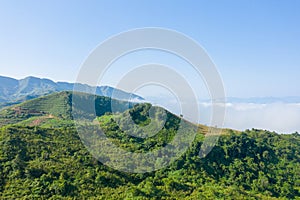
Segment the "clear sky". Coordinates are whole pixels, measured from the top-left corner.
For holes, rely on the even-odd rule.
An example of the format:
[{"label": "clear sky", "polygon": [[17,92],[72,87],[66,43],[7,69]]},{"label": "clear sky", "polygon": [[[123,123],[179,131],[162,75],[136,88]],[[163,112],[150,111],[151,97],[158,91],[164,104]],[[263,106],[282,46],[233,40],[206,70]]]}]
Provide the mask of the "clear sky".
[{"label": "clear sky", "polygon": [[299,0],[281,0],[217,1],[187,1],[163,0],[93,1],[53,1],[24,1],[9,0],[0,2],[0,75],[22,78],[30,75],[49,78],[56,81],[75,81],[81,64],[95,47],[105,39],[120,32],[135,28],[150,27],[159,27],[173,29],[183,33],[191,37],[204,47],[217,66],[223,79],[227,95],[238,97],[273,96],[300,96],[300,4]]}]

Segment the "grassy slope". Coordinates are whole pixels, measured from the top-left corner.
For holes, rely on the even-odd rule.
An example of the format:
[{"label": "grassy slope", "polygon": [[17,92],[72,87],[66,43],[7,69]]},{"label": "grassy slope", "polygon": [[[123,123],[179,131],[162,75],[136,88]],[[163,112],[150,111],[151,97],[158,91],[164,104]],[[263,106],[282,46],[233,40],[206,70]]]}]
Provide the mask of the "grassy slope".
[{"label": "grassy slope", "polygon": [[61,93],[57,93],[50,95],[27,101],[18,105],[14,106],[15,107],[20,107],[24,109],[41,112],[46,114],[50,114],[55,116],[59,116],[62,118],[71,118],[71,103],[72,101],[70,92],[59,92]]},{"label": "grassy slope", "polygon": [[[8,124],[12,124],[28,120],[30,126],[32,120],[39,120],[36,118],[41,118],[41,121],[45,121],[45,118],[51,119],[56,118],[63,120],[71,120],[73,117],[73,113],[83,119],[93,119],[97,116],[101,116],[108,112],[112,112],[111,107],[111,103],[115,103],[113,104],[116,105],[116,111],[121,111],[126,110],[128,106],[125,102],[117,100],[113,100],[107,97],[90,95],[90,94],[81,93],[63,92],[52,94],[27,101],[23,103],[6,108],[0,111],[0,126]],[[72,106],[73,98],[77,104],[74,110],[72,110]],[[26,121],[22,124],[25,125]],[[129,106],[133,106],[130,103]],[[29,119],[35,117],[31,120]]]}]

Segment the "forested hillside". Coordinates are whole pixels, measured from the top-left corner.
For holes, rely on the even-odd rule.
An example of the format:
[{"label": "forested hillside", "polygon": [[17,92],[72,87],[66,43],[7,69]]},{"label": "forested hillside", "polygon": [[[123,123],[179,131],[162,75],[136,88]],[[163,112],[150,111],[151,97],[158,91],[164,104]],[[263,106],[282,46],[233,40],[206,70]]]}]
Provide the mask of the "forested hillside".
[{"label": "forested hillside", "polygon": [[[298,133],[283,135],[272,132],[252,129],[241,132],[230,130],[225,130],[213,150],[204,158],[200,159],[198,153],[208,127],[199,126],[195,139],[189,149],[177,160],[169,166],[160,170],[142,174],[128,173],[115,170],[104,165],[93,157],[82,143],[72,120],[61,113],[41,111],[37,105],[33,106],[32,102],[26,102],[27,109],[42,112],[41,116],[28,116],[21,120],[3,125],[0,129],[0,199],[300,199],[300,137]],[[124,120],[124,113],[102,112],[95,120],[99,121],[100,127],[96,123],[92,125],[95,129],[101,128],[115,144],[133,152],[146,152],[163,146],[175,136],[178,124],[182,119],[172,114],[167,111],[167,120],[162,129],[158,134],[149,138],[139,139],[129,135],[122,128],[119,120]],[[139,104],[126,111],[138,125],[143,126],[149,124],[149,116],[147,111],[151,108],[151,104]],[[14,118],[21,117],[13,113]]]}]

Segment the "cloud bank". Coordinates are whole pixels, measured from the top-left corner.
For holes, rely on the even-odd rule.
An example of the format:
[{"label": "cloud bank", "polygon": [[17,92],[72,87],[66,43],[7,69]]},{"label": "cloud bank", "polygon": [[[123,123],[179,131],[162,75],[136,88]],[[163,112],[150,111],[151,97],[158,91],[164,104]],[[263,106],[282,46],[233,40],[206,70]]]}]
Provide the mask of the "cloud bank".
[{"label": "cloud bank", "polygon": [[[300,103],[269,103],[265,104],[255,103],[226,103],[226,114],[224,122],[224,127],[229,128],[240,130],[251,129],[253,128],[270,130],[271,131],[275,131],[279,133],[292,133],[296,131],[300,132]],[[211,104],[205,103],[199,103],[200,110],[204,113],[204,117],[199,122],[210,125],[210,117]]]},{"label": "cloud bank", "polygon": [[[234,101],[226,103],[226,114],[224,120],[224,128],[230,128],[243,131],[243,130],[255,128],[258,129],[263,129],[280,133],[293,133],[297,131],[300,132],[300,104],[296,100],[294,103],[288,102],[272,102],[264,101],[266,102],[259,101],[252,103],[248,101],[242,102],[234,102]],[[207,101],[198,102],[200,115],[199,119],[194,119],[190,118],[188,112],[184,114],[184,118],[185,118],[191,121],[211,126],[216,126],[213,124],[211,124],[212,104]],[[171,111],[177,114],[181,114],[180,107],[175,99],[169,100],[168,101],[164,98],[162,99],[156,99],[156,104],[161,105]],[[189,109],[195,109],[194,107]]]},{"label": "cloud bank", "polygon": [[226,106],[227,110],[224,126],[230,128],[241,130],[250,129],[252,128],[265,129],[282,133],[291,133],[296,131],[300,131],[300,103],[277,103],[265,104],[243,103],[234,103]]}]

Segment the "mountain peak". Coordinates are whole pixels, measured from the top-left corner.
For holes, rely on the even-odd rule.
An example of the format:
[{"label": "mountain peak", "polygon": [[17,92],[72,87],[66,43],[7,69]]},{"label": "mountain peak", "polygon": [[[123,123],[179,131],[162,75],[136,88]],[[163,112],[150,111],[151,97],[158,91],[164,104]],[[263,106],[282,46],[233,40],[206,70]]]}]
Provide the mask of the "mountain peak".
[{"label": "mountain peak", "polygon": [[[55,82],[49,79],[40,78],[32,76],[27,77],[19,80],[7,77],[0,76],[0,107],[4,106],[19,103],[31,99],[53,93],[63,91],[74,91],[74,83],[60,82]],[[88,92],[92,93],[95,92],[95,95],[111,97],[114,95],[114,98],[122,100],[135,99],[140,100],[144,100],[143,98],[137,95],[130,93],[108,86],[101,86],[95,87],[84,84],[77,84],[82,92]]]}]

